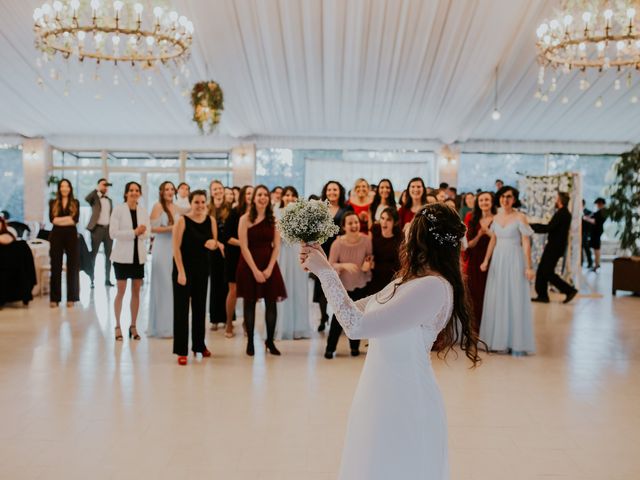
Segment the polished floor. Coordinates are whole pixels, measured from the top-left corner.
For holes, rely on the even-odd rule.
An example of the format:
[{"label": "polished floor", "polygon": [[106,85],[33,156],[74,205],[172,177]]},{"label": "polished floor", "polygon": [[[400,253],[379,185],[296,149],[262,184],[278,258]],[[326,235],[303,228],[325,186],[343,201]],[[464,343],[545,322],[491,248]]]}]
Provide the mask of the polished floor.
[{"label": "polished floor", "polygon": [[[279,342],[283,357],[266,356],[260,345],[254,358],[244,356],[244,337],[225,339],[222,331],[208,332],[208,345],[215,355],[209,359],[189,360],[189,366],[180,368],[171,352],[171,340],[147,339],[117,343],[113,339],[113,288],[109,292],[100,283],[91,291],[84,277],[80,304],[75,308],[49,309],[48,300],[39,298],[27,308],[17,305],[0,309],[0,479],[197,479],[326,480],[336,478],[347,414],[364,358],[350,358],[343,339],[336,360],[322,359],[324,336],[304,340]],[[461,480],[570,480],[639,480],[640,474],[640,299],[619,291],[617,299],[610,295],[611,265],[607,264],[599,275],[587,273],[582,295],[570,304],[534,305],[538,353],[526,358],[492,355],[473,371],[462,356],[433,361],[447,408],[452,479]],[[140,331],[144,331],[147,307],[141,309]]]}]

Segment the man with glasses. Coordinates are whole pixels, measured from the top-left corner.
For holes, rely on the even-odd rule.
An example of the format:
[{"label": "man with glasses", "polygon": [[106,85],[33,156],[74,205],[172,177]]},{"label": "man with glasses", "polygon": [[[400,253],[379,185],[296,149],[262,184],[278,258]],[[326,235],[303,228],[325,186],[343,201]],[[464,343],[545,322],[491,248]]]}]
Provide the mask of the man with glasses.
[{"label": "man with glasses", "polygon": [[92,246],[91,255],[92,266],[91,271],[91,288],[94,288],[94,278],[95,262],[98,251],[101,244],[103,245],[105,257],[105,285],[109,287],[115,286],[110,281],[111,262],[109,261],[112,247],[112,240],[109,235],[109,223],[112,210],[112,200],[107,196],[108,188],[113,185],[104,178],[100,178],[97,183],[97,188],[88,194],[85,199],[92,208],[91,216],[87,228],[91,234],[91,242]]}]

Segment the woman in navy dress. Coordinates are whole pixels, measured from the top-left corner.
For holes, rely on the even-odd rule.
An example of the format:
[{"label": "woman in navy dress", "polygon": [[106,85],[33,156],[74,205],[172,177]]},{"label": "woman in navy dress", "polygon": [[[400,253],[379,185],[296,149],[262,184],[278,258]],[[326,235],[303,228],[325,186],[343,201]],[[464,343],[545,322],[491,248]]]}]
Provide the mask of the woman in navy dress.
[{"label": "woman in navy dress", "polygon": [[[324,185],[321,195],[321,201],[329,201],[329,209],[334,222],[337,226],[341,226],[342,222],[342,218],[347,211],[345,187],[339,182],[331,180]],[[314,281],[313,302],[319,304],[321,315],[320,323],[318,327],[319,332],[324,331],[329,318],[327,312],[327,300],[325,296],[320,282],[315,275],[310,274]],[[321,246],[328,258],[330,252],[331,246],[337,237],[337,235],[326,240]]]}]

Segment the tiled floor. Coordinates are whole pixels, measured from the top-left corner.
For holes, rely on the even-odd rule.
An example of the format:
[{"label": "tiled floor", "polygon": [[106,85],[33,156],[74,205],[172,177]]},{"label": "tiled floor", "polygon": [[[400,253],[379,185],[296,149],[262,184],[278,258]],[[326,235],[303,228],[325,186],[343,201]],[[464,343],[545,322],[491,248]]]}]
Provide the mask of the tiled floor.
[{"label": "tiled floor", "polygon": [[[343,339],[336,360],[326,361],[321,357],[324,336],[308,340],[279,342],[283,357],[266,356],[260,345],[254,359],[244,356],[244,338],[225,339],[222,332],[208,332],[208,343],[215,357],[178,367],[169,340],[113,341],[112,292],[99,285],[91,292],[83,282],[82,303],[74,309],[49,309],[47,301],[38,299],[27,308],[12,305],[0,311],[0,479],[199,479],[326,480],[336,478],[347,414],[363,360],[350,358]],[[595,294],[580,297],[571,304],[534,305],[538,355],[527,358],[488,356],[482,366],[472,371],[463,357],[434,362],[447,407],[452,478],[462,480],[536,479],[629,480],[640,477],[640,299],[624,293],[610,297],[610,263],[600,275],[588,274],[587,279]],[[146,323],[146,307],[141,313],[141,327]]]}]

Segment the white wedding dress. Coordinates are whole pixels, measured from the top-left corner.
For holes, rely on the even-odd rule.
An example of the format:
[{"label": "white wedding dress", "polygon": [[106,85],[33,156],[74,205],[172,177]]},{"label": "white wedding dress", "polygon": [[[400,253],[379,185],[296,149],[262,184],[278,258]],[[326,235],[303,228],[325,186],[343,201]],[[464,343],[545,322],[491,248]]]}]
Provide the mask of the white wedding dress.
[{"label": "white wedding dress", "polygon": [[439,332],[446,324],[452,312],[453,297],[451,285],[441,277],[431,276],[418,278],[399,286],[392,298],[387,301],[393,289],[395,280],[376,295],[354,302],[348,296],[335,270],[327,268],[317,273],[328,301],[349,338],[357,339],[370,338],[367,356],[351,408],[339,476],[341,480],[441,480],[449,478],[446,417],[442,398],[431,366],[430,349]]}]

